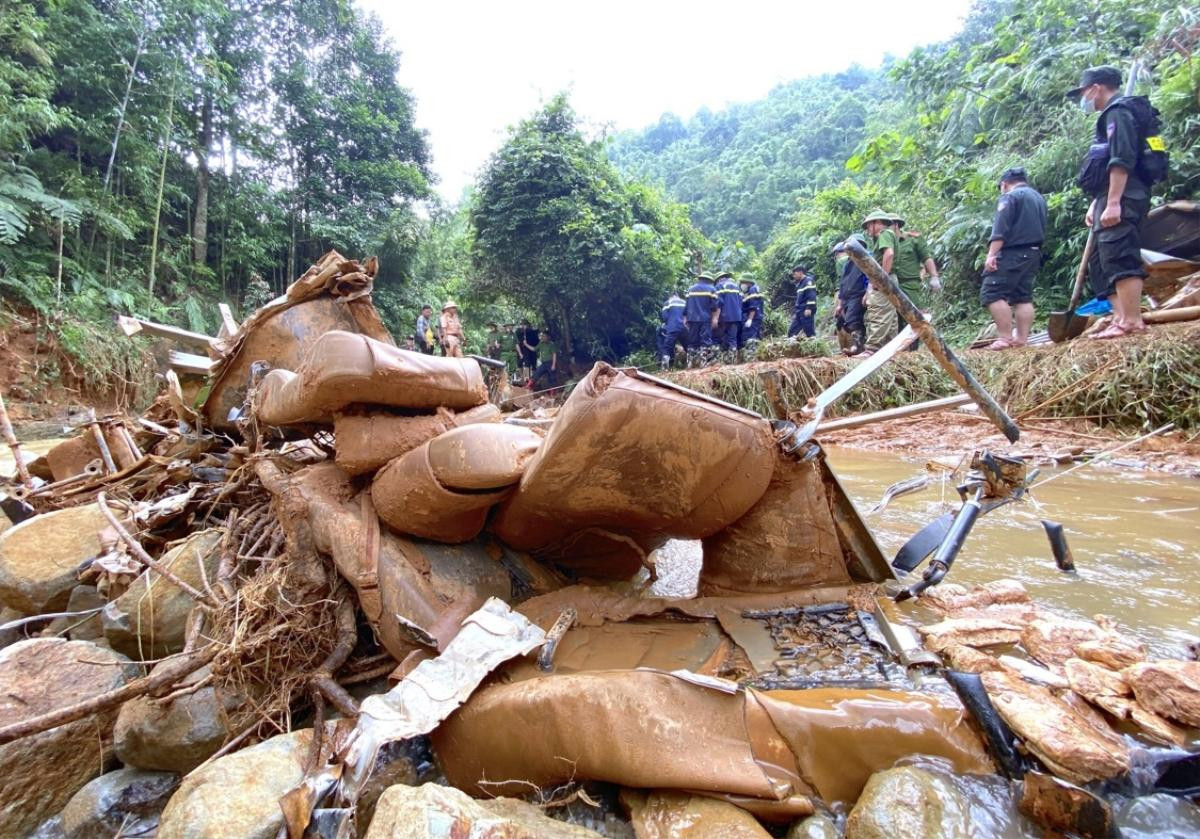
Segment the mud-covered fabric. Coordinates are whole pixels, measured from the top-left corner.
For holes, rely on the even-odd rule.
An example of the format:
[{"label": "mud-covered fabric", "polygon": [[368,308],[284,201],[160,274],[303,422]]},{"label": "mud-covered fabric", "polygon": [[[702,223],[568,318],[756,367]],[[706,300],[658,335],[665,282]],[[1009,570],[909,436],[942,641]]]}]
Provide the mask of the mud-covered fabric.
[{"label": "mud-covered fabric", "polygon": [[873,286],[868,291],[865,297],[865,312],[864,321],[866,332],[866,348],[873,351],[881,348],[897,334],[897,314],[895,309],[884,294]]}]

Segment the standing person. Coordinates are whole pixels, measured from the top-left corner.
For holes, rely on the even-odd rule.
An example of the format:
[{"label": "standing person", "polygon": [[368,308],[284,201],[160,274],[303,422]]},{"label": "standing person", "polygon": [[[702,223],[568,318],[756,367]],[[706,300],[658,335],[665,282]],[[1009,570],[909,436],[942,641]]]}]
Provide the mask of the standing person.
[{"label": "standing person", "polygon": [[739,281],[742,290],[743,312],[745,319],[739,330],[738,343],[739,350],[748,350],[748,354],[752,355],[756,345],[761,336],[762,322],[765,312],[765,304],[763,295],[754,280],[748,275],[742,275]]},{"label": "standing person", "polygon": [[713,327],[717,322],[719,311],[717,292],[711,276],[707,273],[701,273],[694,284],[690,287],[686,298],[685,317],[688,333],[687,346],[689,367],[698,364],[705,365],[709,362],[713,344]]},{"label": "standing person", "polygon": [[494,360],[501,360],[503,348],[498,324],[490,321],[487,325],[487,330],[485,355]]},{"label": "standing person", "polygon": [[[855,358],[867,358],[897,335],[897,312],[884,294],[871,285],[865,295],[865,347]],[[894,229],[891,215],[880,209],[874,209],[863,220],[862,227],[871,239],[871,247],[874,258],[886,273],[894,277],[894,260],[898,242]]]},{"label": "standing person", "polygon": [[716,289],[719,308],[718,317],[713,336],[714,343],[718,345],[726,363],[735,361],[738,341],[738,330],[743,318],[742,303],[742,295],[739,285],[733,281],[731,273],[724,271],[717,275]]},{"label": "standing person", "polygon": [[432,307],[427,304],[422,306],[420,313],[417,319],[415,335],[416,345],[420,352],[427,354],[433,354],[434,348],[434,332],[432,322]]},{"label": "standing person", "polygon": [[[1026,345],[1034,317],[1033,286],[1040,263],[1047,213],[1047,204],[1042,195],[1028,184],[1025,169],[1018,167],[1005,170],[998,183],[1001,195],[995,212],[980,294],[980,302],[991,314],[997,330],[997,339],[986,349],[999,350]],[[1012,337],[1014,316],[1016,323],[1016,338]]]},{"label": "standing person", "polygon": [[[925,239],[921,234],[902,231],[906,220],[897,214],[891,214],[893,228],[896,234],[897,243],[893,263],[893,269],[900,286],[919,309],[926,311],[930,302],[926,294],[922,279],[922,270],[927,274],[929,290],[935,293],[940,292],[942,287],[938,268]],[[906,322],[898,313],[897,327],[902,329]]]},{"label": "standing person", "polygon": [[517,349],[520,361],[519,377],[524,381],[531,379],[533,370],[536,364],[537,356],[536,347],[538,343],[537,333],[526,318],[521,324],[517,332]]},{"label": "standing person", "polygon": [[792,268],[792,279],[796,285],[796,294],[793,318],[787,333],[787,337],[791,338],[802,332],[808,337],[813,337],[815,333],[814,321],[817,303],[816,289],[812,278],[804,266],[797,265]]},{"label": "standing person", "polygon": [[506,374],[511,376],[518,366],[518,357],[514,324],[507,323],[502,325],[501,330],[501,342],[502,348],[501,357],[506,366]]},{"label": "standing person", "polygon": [[686,344],[685,300],[673,291],[659,314],[662,324],[659,334],[658,352],[660,361],[660,365],[663,370],[669,369],[672,360],[674,356],[676,344],[682,341]]},{"label": "standing person", "polygon": [[463,357],[464,332],[459,317],[457,305],[452,300],[448,300],[444,303],[440,320],[440,331],[443,354],[448,357]]},{"label": "standing person", "polygon": [[843,349],[844,354],[853,356],[862,351],[865,345],[864,301],[869,285],[866,275],[845,254],[845,245],[840,243],[833,248],[838,270],[839,282],[835,312],[842,320],[843,330],[849,338]]},{"label": "standing person", "polygon": [[534,390],[541,390],[555,386],[559,362],[557,346],[551,339],[548,330],[544,328],[538,332],[539,338],[536,348],[536,356],[538,363],[532,377]]},{"label": "standing person", "polygon": [[1158,113],[1144,96],[1120,96],[1121,72],[1110,65],[1086,69],[1079,86],[1068,93],[1068,98],[1077,98],[1085,113],[1099,112],[1093,142],[1081,168],[1078,183],[1092,199],[1084,220],[1094,234],[1096,246],[1088,269],[1096,298],[1109,300],[1115,314],[1110,326],[1092,337],[1099,339],[1111,339],[1142,332],[1146,329],[1140,310],[1143,282],[1146,276],[1140,254],[1140,230],[1149,208],[1149,186],[1166,177],[1167,153],[1161,137]]}]

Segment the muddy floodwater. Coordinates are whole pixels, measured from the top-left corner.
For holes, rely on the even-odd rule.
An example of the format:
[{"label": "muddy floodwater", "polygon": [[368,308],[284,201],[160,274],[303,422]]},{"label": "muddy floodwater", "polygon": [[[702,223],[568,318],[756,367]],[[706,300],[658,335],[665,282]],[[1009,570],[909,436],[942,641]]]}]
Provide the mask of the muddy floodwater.
[{"label": "muddy floodwater", "polygon": [[[1112,615],[1161,655],[1181,658],[1187,643],[1200,637],[1200,480],[1136,470],[1087,466],[1033,491],[1033,499],[1001,507],[978,521],[946,580],[968,585],[1006,577],[1023,582],[1037,602],[1072,616]],[[829,461],[890,559],[909,536],[937,517],[960,506],[952,482],[939,483],[935,473],[928,489],[894,499],[882,513],[867,515],[889,485],[925,472],[926,460],[844,449],[829,449]],[[1064,525],[1078,572],[1062,573],[1055,565],[1041,522],[1044,518]],[[1044,470],[1038,480],[1054,475],[1057,469]]]}]

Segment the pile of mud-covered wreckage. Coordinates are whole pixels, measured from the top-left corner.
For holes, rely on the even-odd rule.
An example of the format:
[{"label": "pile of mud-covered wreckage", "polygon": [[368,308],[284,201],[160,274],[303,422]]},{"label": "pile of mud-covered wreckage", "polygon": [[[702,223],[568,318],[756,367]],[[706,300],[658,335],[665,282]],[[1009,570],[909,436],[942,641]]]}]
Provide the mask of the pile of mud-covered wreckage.
[{"label": "pile of mud-covered wreckage", "polygon": [[[1148,660],[1146,648],[1106,620],[1066,620],[1037,605],[1019,584],[1002,580],[970,591],[941,580],[978,513],[1020,498],[1028,482],[1024,464],[979,452],[962,480],[963,507],[901,551],[906,569],[933,554],[924,576],[909,585],[884,557],[805,426],[763,417],[642,374],[598,363],[561,406],[504,412],[489,400],[488,372],[477,360],[428,356],[396,348],[369,299],[374,268],[330,253],[274,301],[207,343],[208,359],[178,358],[157,401],[141,418],[89,417],[76,435],[35,459],[18,455],[2,506],[13,524],[0,536],[0,836],[318,837],[469,836],[743,836],[790,835],[941,835],[947,804],[937,786],[904,779],[905,764],[923,758],[958,776],[1002,778],[1018,790],[1025,816],[1051,829],[1094,835],[1112,824],[1099,786],[1196,794],[1196,772],[1185,752],[1200,725],[1200,662]],[[696,595],[653,597],[656,566],[669,539],[703,544]],[[893,602],[914,595],[940,620],[917,628]]]}]

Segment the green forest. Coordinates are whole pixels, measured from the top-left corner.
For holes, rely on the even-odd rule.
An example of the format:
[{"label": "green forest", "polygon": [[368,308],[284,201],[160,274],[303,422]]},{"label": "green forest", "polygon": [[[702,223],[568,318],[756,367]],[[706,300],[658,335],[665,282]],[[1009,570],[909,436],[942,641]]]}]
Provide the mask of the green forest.
[{"label": "green forest", "polygon": [[789,291],[781,276],[797,260],[813,266],[824,303],[833,288],[830,250],[875,205],[903,215],[929,239],[947,285],[934,316],[951,335],[965,337],[986,319],[975,298],[1000,171],[1023,164],[1050,204],[1050,230],[1035,300],[1042,313],[1062,306],[1083,243],[1085,202],[1073,179],[1092,121],[1063,96],[1085,66],[1103,63],[1147,68],[1137,87],[1162,111],[1171,158],[1171,178],[1156,188],[1155,201],[1200,195],[1200,12],[1166,0],[977,0],[957,37],[882,62],[783,84],[762,99],[684,118],[670,113],[642,131],[593,137],[562,94],[513,127],[460,206],[447,206],[433,194],[432,158],[412,94],[402,86],[403,58],[376,21],[345,0],[7,0],[0,8],[0,284],[8,316],[27,312],[98,383],[122,349],[111,339],[114,314],[134,314],[213,333],[222,299],[242,315],[276,294],[329,247],[354,257],[380,256],[375,300],[395,335],[410,332],[420,304],[456,297],[467,325],[469,349],[482,350],[484,322],[530,316],[579,358],[625,359],[651,347],[662,300],[702,268],[751,272],[773,296],[769,329],[780,330]]}]

